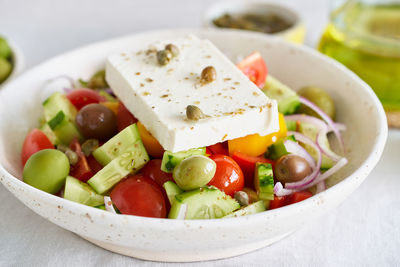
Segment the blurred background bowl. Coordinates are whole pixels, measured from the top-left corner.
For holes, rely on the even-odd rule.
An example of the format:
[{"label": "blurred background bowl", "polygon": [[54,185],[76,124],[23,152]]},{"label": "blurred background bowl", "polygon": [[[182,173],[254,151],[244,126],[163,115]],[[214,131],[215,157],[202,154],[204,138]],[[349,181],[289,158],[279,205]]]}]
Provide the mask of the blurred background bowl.
[{"label": "blurred background bowl", "polygon": [[8,77],[1,83],[0,84],[0,88],[1,88],[12,79],[14,78],[23,70],[24,66],[24,57],[22,51],[14,41],[8,37],[4,37],[7,41],[7,42],[11,49],[11,56],[12,70]]},{"label": "blurred background bowl", "polygon": [[305,25],[300,15],[295,11],[290,8],[280,4],[257,1],[227,1],[223,2],[218,2],[213,5],[205,12],[204,19],[204,27],[221,28],[214,24],[214,20],[226,14],[229,14],[234,16],[246,14],[266,15],[275,15],[283,19],[291,24],[291,26],[285,30],[274,33],[264,33],[266,34],[280,37],[292,43],[303,44],[304,42],[306,30]]}]

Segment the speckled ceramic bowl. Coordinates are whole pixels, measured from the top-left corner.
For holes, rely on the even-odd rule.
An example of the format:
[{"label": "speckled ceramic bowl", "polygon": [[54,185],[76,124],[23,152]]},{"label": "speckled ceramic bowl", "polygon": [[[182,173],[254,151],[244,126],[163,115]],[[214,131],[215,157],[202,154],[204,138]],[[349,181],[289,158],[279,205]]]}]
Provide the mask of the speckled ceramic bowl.
[{"label": "speckled ceramic bowl", "polygon": [[[371,171],[380,157],[386,140],[387,130],[385,115],[380,103],[370,88],[355,75],[343,66],[311,49],[289,44],[279,39],[260,34],[248,32],[207,30],[169,30],[138,34],[95,44],[70,52],[50,60],[25,73],[5,86],[0,92],[0,180],[18,199],[35,212],[52,222],[83,237],[91,242],[111,251],[139,258],[158,261],[196,261],[223,258],[241,254],[263,247],[279,240],[304,225],[334,208],[355,190]],[[314,85],[322,87],[329,91],[337,105],[337,117],[339,121],[347,124],[348,129],[344,136],[348,149],[347,156],[351,162],[329,181],[330,188],[316,196],[294,205],[245,217],[229,219],[185,221],[118,215],[72,202],[40,191],[20,181],[22,169],[20,158],[20,149],[25,135],[29,129],[37,126],[39,117],[42,112],[40,103],[44,93],[42,89],[47,79],[61,75],[68,75],[77,78],[87,78],[103,64],[107,55],[123,48],[132,47],[139,43],[149,43],[160,39],[181,36],[186,33],[193,33],[203,38],[208,38],[233,59],[256,50],[260,51],[267,63],[271,73],[292,87],[297,88],[306,85]]]}]

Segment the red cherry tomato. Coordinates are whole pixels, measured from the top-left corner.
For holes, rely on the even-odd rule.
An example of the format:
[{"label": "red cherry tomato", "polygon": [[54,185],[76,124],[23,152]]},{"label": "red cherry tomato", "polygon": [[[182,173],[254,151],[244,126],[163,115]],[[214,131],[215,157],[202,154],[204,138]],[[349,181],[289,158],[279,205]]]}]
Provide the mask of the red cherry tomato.
[{"label": "red cherry tomato", "polygon": [[90,89],[76,89],[67,94],[67,97],[74,106],[79,110],[83,107],[89,104],[96,103],[105,102],[106,98],[95,91]]},{"label": "red cherry tomato", "polygon": [[313,195],[310,191],[306,190],[302,190],[304,191],[294,192],[293,194],[289,195],[289,204],[293,204],[304,200],[308,198],[313,196]]},{"label": "red cherry tomato", "polygon": [[124,179],[115,186],[110,195],[113,203],[122,214],[135,215],[140,216],[161,218],[165,218],[167,214],[166,204],[160,187],[151,179],[139,174],[140,175],[130,176]]},{"label": "red cherry tomato", "polygon": [[228,195],[232,196],[236,191],[240,191],[244,186],[244,178],[243,173],[241,169],[237,163],[230,157],[225,155],[211,155],[210,158],[215,161],[216,165],[216,172],[212,180],[207,185],[212,185],[223,191]]},{"label": "red cherry tomato", "polygon": [[138,121],[123,104],[121,101],[120,104],[118,107],[117,117],[117,121],[118,131],[122,131],[124,129],[128,126],[137,122]]},{"label": "red cherry tomato", "polygon": [[81,149],[81,147],[77,139],[76,138],[71,142],[70,146],[71,150],[73,150],[78,156],[78,162],[74,165],[71,166],[70,171],[70,176],[72,176],[84,182],[88,181],[94,174],[93,173],[84,154]]},{"label": "red cherry tomato", "polygon": [[264,86],[266,79],[268,71],[265,62],[259,52],[253,52],[237,65],[238,68],[253,82],[260,88]]},{"label": "red cherry tomato", "polygon": [[299,202],[308,198],[312,196],[312,194],[311,192],[307,190],[302,190],[304,191],[295,192],[290,195],[280,197],[276,196],[274,196],[274,200],[271,200],[269,204],[269,209],[274,209],[278,208],[292,204]]},{"label": "red cherry tomato", "polygon": [[222,142],[224,143],[218,143],[207,147],[212,154],[216,154],[229,155],[228,146],[227,142]]},{"label": "red cherry tomato", "polygon": [[270,163],[274,166],[274,162],[270,160],[266,159],[262,157],[257,157],[249,156],[245,154],[239,152],[235,152],[232,156],[233,160],[239,165],[243,172],[245,179],[245,186],[250,188],[254,188],[254,178],[255,166],[257,162]]},{"label": "red cherry tomato", "polygon": [[37,129],[33,129],[33,130],[29,132],[24,141],[21,154],[21,160],[23,165],[25,165],[26,161],[28,160],[30,156],[39,151],[45,149],[54,149],[54,147],[50,140],[48,138],[42,131]]},{"label": "red cherry tomato", "polygon": [[167,173],[161,170],[161,166],[162,160],[160,159],[155,159],[151,160],[142,168],[140,172],[145,176],[150,178],[156,182],[161,188],[165,182],[169,181],[173,181],[172,175],[171,173]]}]

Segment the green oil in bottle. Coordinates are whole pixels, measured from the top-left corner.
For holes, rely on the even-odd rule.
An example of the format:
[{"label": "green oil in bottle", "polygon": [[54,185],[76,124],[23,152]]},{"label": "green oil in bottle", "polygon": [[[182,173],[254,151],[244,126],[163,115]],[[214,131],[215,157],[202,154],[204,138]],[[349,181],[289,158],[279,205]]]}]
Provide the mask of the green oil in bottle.
[{"label": "green oil in bottle", "polygon": [[380,4],[370,5],[355,1],[348,1],[347,3],[331,13],[331,22],[327,27],[320,41],[318,49],[323,53],[341,62],[354,72],[371,86],[387,111],[400,111],[400,2],[389,4]]}]

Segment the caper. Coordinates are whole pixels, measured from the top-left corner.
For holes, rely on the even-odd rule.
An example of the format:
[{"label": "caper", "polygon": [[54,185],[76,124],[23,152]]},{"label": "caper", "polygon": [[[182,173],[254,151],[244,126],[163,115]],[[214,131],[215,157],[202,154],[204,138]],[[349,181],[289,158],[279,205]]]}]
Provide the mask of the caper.
[{"label": "caper", "polygon": [[70,165],[75,165],[78,161],[78,157],[77,153],[73,151],[70,149],[64,152],[67,157],[69,161]]},{"label": "caper", "polygon": [[194,105],[188,105],[186,108],[186,115],[189,120],[194,120],[196,121],[201,119],[205,117],[204,113],[202,112],[200,108]]},{"label": "caper", "polygon": [[[330,117],[333,119],[335,118],[335,106],[333,101],[329,94],[322,89],[318,87],[310,86],[306,87],[304,87],[299,90],[298,93],[300,95],[314,103],[316,105]],[[308,106],[301,105],[298,110],[298,113],[302,113],[317,117],[319,118],[319,115],[314,111],[307,107]]]},{"label": "caper", "polygon": [[105,78],[105,71],[104,69],[95,73],[90,79],[87,85],[88,88],[97,89],[106,88],[110,87],[109,86]]},{"label": "caper", "polygon": [[201,73],[201,78],[200,82],[204,84],[212,82],[216,80],[217,76],[217,74],[215,68],[213,66],[209,66],[205,68],[204,68]]},{"label": "caper", "polygon": [[172,44],[168,44],[165,46],[165,50],[166,50],[170,51],[173,57],[177,57],[179,55],[179,51],[178,47]]},{"label": "caper", "polygon": [[207,185],[212,179],[216,171],[216,163],[211,159],[205,156],[199,155],[195,155],[185,159],[176,166],[173,171],[173,177],[175,181],[180,188],[184,190],[190,190],[198,188]]},{"label": "caper", "polygon": [[172,54],[171,51],[167,50],[161,50],[157,51],[157,60],[160,65],[166,65],[170,62],[172,58]]},{"label": "caper", "polygon": [[258,195],[255,191],[249,188],[246,187],[241,190],[246,193],[247,193],[249,201],[249,204],[256,202],[259,200]]},{"label": "caper", "polygon": [[86,157],[90,156],[94,150],[96,150],[99,146],[99,141],[96,139],[87,139],[81,146],[82,152],[84,153]]},{"label": "caper", "polygon": [[75,165],[78,161],[78,155],[67,146],[62,144],[58,144],[60,145],[57,145],[57,150],[58,150],[64,153],[67,157],[70,163],[70,165]]},{"label": "caper", "polygon": [[279,158],[275,165],[274,170],[274,175],[277,180],[282,183],[287,183],[300,181],[304,179],[304,178],[312,173],[312,169],[307,161],[303,158],[299,156],[293,154],[289,154],[283,156]]},{"label": "caper", "polygon": [[241,206],[245,206],[249,205],[249,197],[247,193],[243,191],[238,191],[234,193],[234,197],[236,201],[237,200]]}]

